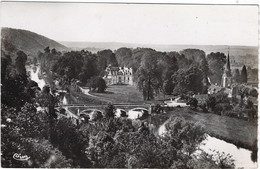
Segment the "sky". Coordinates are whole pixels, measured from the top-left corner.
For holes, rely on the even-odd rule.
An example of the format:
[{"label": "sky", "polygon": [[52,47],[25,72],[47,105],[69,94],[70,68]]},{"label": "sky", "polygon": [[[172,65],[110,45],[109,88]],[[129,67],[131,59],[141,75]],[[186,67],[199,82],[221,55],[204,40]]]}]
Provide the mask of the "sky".
[{"label": "sky", "polygon": [[254,5],[186,5],[148,4],[118,4],[72,3],[43,3],[21,2],[2,2],[1,7],[1,26],[29,30],[57,41],[101,42],[117,42],[147,44],[165,44],[214,45],[231,45],[258,46],[258,6]]}]

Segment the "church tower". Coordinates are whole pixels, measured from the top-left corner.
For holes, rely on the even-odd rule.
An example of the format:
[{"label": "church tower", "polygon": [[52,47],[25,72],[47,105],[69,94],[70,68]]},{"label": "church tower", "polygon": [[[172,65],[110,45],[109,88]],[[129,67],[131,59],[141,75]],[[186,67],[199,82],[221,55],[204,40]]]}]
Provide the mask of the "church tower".
[{"label": "church tower", "polygon": [[228,55],[225,67],[224,68],[224,72],[222,76],[222,87],[231,87],[232,81],[232,77],[230,65],[229,50],[228,51]]}]

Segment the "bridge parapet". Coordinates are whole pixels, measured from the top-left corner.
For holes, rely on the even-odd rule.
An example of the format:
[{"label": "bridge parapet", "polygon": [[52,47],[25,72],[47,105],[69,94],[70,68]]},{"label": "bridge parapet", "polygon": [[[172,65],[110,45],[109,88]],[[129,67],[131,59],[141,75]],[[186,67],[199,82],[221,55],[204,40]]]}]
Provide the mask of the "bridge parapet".
[{"label": "bridge parapet", "polygon": [[[63,108],[76,108],[77,110],[77,112],[81,112],[89,109],[96,109],[98,110],[105,111],[105,107],[106,109],[107,105],[94,105],[78,104],[70,104],[66,105],[62,105]],[[126,111],[128,111],[135,108],[144,108],[149,110],[149,114],[150,113],[151,105],[149,104],[113,104],[115,107],[116,108],[122,109]],[[76,112],[75,113],[76,115]]]}]

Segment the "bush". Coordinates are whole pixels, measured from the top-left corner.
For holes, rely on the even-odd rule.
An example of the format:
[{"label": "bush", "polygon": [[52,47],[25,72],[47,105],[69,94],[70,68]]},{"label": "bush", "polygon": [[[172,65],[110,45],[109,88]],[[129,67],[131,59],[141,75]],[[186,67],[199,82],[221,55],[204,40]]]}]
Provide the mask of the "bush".
[{"label": "bush", "polygon": [[153,107],[153,113],[154,113],[158,114],[163,113],[164,109],[163,108],[160,104],[155,104],[157,105]]},{"label": "bush", "polygon": [[195,98],[190,98],[188,102],[187,101],[187,105],[189,105],[196,109],[198,105],[198,100]]},{"label": "bush", "polygon": [[95,111],[92,116],[92,121],[97,121],[102,119],[103,117],[102,113],[98,111]]},{"label": "bush", "polygon": [[116,117],[115,116],[115,113],[116,109],[114,105],[110,103],[109,103],[107,107],[105,107],[105,111],[104,114],[105,112],[105,117],[112,118]]},{"label": "bush", "polygon": [[229,110],[231,111],[226,111],[222,112],[222,115],[235,118],[239,118],[240,117],[238,112],[234,111],[235,110]]},{"label": "bush", "polygon": [[217,115],[222,115],[224,112],[229,111],[233,108],[232,107],[229,103],[220,103],[216,104],[216,106],[214,108],[214,113],[219,114]]}]

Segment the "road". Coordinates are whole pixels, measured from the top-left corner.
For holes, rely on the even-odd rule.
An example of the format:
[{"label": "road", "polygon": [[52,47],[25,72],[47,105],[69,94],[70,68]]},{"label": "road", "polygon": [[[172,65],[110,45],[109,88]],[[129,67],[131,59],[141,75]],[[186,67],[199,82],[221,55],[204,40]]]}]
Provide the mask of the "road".
[{"label": "road", "polygon": [[94,97],[98,97],[96,96],[92,95],[88,92],[91,91],[89,89],[85,89],[81,87],[79,87],[82,93],[89,96]]}]

